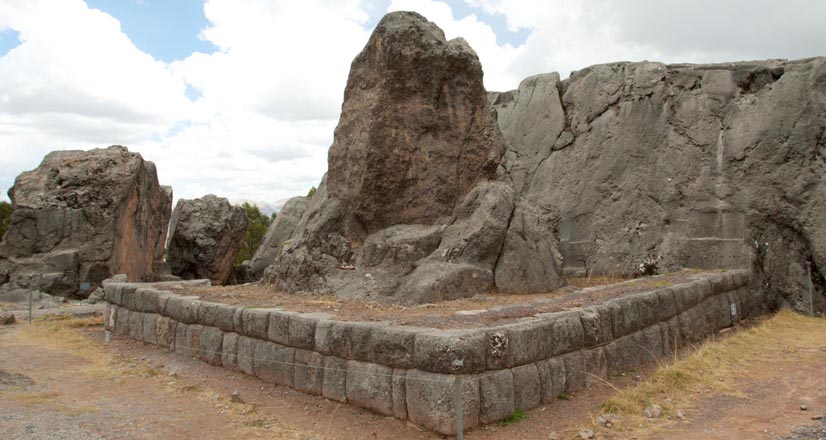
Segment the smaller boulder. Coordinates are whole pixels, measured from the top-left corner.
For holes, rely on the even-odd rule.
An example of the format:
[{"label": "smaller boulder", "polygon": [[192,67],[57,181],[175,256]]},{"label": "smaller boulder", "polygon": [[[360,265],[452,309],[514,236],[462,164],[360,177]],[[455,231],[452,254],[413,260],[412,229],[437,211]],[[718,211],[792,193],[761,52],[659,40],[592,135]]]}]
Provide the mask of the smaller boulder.
[{"label": "smaller boulder", "polygon": [[10,325],[15,323],[16,321],[15,315],[11,313],[0,313],[0,325]]},{"label": "smaller boulder", "polygon": [[209,279],[214,284],[224,284],[230,277],[234,260],[238,252],[243,245],[248,221],[243,208],[231,205],[226,198],[220,198],[213,195],[207,195],[202,198],[190,200],[180,199],[172,215],[167,261],[170,266],[172,274],[185,279]]}]

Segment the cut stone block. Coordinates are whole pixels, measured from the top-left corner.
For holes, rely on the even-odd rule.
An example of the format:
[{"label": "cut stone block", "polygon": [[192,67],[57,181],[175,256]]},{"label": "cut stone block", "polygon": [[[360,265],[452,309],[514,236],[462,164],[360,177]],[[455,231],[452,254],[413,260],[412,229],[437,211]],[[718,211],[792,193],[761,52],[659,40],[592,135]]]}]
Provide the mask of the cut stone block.
[{"label": "cut stone block", "polygon": [[480,375],[479,380],[480,410],[479,415],[480,423],[485,424],[492,423],[505,418],[513,413],[515,408],[515,400],[514,379],[512,371],[509,369],[494,371],[489,371]]},{"label": "cut stone block", "polygon": [[322,394],[324,368],[324,356],[315,352],[296,348],[295,353],[294,384],[296,389],[311,394],[318,395]]},{"label": "cut stone block", "polygon": [[257,340],[255,344],[253,359],[253,369],[255,376],[265,382],[287,386],[294,387],[294,374],[295,348],[287,347],[269,341]]},{"label": "cut stone block", "polygon": [[512,368],[514,389],[514,403],[515,409],[526,411],[536,407],[540,404],[541,398],[541,390],[538,369],[535,363]]},{"label": "cut stone block", "polygon": [[323,397],[340,402],[347,402],[346,387],[347,367],[346,360],[334,357],[325,357],[324,362],[324,368],[322,393]]},{"label": "cut stone block", "polygon": [[[406,391],[408,414],[409,420],[413,423],[444,435],[456,435],[456,409],[454,395],[454,376],[408,369],[406,380]],[[461,377],[462,400],[462,422],[465,430],[473,428],[479,425],[480,404],[479,381],[478,377],[474,375],[466,375]]]},{"label": "cut stone block", "polygon": [[355,361],[347,361],[346,393],[348,402],[374,411],[384,415],[393,415],[392,384],[392,378],[393,372],[391,368],[371,363]]},{"label": "cut stone block", "polygon": [[[416,369],[433,372],[462,374],[477,373],[485,370],[485,335],[478,331],[430,331],[417,333],[415,338],[413,363]],[[462,365],[458,367],[454,366],[454,362],[461,359]]]},{"label": "cut stone block", "polygon": [[564,393],[566,388],[566,376],[564,360],[561,358],[551,358],[537,363],[538,374],[540,381],[540,395],[542,404],[547,404],[556,400],[558,396]]}]

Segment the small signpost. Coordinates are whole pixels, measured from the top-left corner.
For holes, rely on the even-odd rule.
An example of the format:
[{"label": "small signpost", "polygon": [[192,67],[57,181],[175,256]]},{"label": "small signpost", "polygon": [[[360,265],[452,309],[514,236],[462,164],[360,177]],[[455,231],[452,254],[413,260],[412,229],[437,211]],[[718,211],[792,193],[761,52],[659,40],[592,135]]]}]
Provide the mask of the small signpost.
[{"label": "small signpost", "polygon": [[[457,440],[463,440],[463,423],[462,416],[463,418],[462,399],[462,386],[461,375],[457,373],[454,380],[455,394],[456,431],[456,436]],[[453,371],[457,371],[464,365],[462,359],[457,359],[452,362]]]}]

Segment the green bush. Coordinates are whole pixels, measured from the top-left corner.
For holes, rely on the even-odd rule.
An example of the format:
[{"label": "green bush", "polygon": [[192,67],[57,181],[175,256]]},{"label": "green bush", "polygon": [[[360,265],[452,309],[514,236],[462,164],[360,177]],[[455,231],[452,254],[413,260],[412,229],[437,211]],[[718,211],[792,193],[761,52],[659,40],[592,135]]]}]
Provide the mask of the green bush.
[{"label": "green bush", "polygon": [[[246,213],[248,223],[246,231],[244,244],[236,257],[234,264],[239,265],[245,261],[251,259],[262,242],[265,236],[271,222],[271,218],[263,214],[257,206],[244,202],[242,206]],[[275,216],[271,217],[274,221]]]},{"label": "green bush", "polygon": [[8,229],[11,220],[12,214],[13,209],[11,204],[7,202],[0,202],[0,238],[2,238]]}]

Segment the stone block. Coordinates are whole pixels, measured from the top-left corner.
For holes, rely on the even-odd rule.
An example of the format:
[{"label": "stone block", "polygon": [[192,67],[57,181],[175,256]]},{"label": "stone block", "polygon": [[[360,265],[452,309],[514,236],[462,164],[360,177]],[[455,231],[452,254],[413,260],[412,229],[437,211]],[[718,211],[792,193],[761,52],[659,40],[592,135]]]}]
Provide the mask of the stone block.
[{"label": "stone block", "polygon": [[514,403],[515,409],[525,411],[539,406],[541,399],[541,389],[538,369],[536,364],[532,363],[517,367],[512,368],[514,392]]},{"label": "stone block", "polygon": [[[550,357],[553,350],[553,336],[554,320],[546,318],[535,318],[525,322],[501,327],[486,333],[487,340],[486,349],[490,355],[490,364],[486,367],[490,369],[507,368],[526,364]],[[493,352],[495,337],[498,332],[503,332],[507,339],[504,350],[504,354],[497,357]]]},{"label": "stone block", "polygon": [[[554,313],[550,318],[552,323],[551,331],[553,346],[551,355],[556,356],[575,351],[581,349],[584,345],[584,333],[581,322],[579,312],[575,311]],[[551,357],[552,356],[546,356],[535,359],[535,361]]]},{"label": "stone block", "polygon": [[515,408],[515,390],[513,373],[511,369],[502,369],[504,370],[488,371],[481,374],[479,378],[479,397],[480,401],[479,416],[480,423],[487,424],[501,420],[512,414]]},{"label": "stone block", "polygon": [[131,311],[129,314],[129,326],[128,335],[132,338],[139,340],[143,340],[143,323],[144,313],[135,311]]},{"label": "stone block", "polygon": [[583,347],[590,347],[606,343],[612,339],[610,314],[600,314],[598,307],[589,307],[579,311],[580,320],[583,331]]},{"label": "stone block", "polygon": [[174,349],[176,353],[184,355],[189,355],[187,335],[189,326],[185,324],[179,322],[175,328],[175,340]]},{"label": "stone block", "polygon": [[[485,370],[485,334],[480,331],[462,331],[456,330],[442,331],[435,330],[417,333],[415,337],[413,363],[418,370],[448,374],[465,374],[481,372]],[[454,367],[453,362],[460,359],[464,364],[460,367]]]},{"label": "stone block", "polygon": [[222,363],[222,354],[224,333],[219,328],[210,326],[203,326],[200,333],[198,358],[212,365],[220,366]]},{"label": "stone block", "polygon": [[289,317],[288,324],[288,346],[310,350],[314,350],[315,340],[315,330],[318,319],[311,316],[295,314]]},{"label": "stone block", "polygon": [[603,309],[611,313],[612,329],[612,335],[615,339],[632,333],[638,330],[638,309],[633,298],[629,297],[623,297],[608,301],[604,304],[598,306],[602,314]]},{"label": "stone block", "polygon": [[671,287],[675,302],[677,314],[681,313],[700,303],[703,299],[703,293],[700,284],[692,282],[690,283],[685,283]]},{"label": "stone block", "polygon": [[330,356],[324,358],[324,366],[325,370],[323,376],[322,396],[326,398],[340,402],[346,402],[346,383],[347,369],[346,360]]},{"label": "stone block", "polygon": [[234,316],[236,307],[224,304],[205,302],[201,302],[199,310],[199,320],[202,325],[214,327],[218,328],[225,332],[234,332]]},{"label": "stone block", "polygon": [[567,393],[573,393],[581,390],[585,388],[587,381],[587,369],[585,363],[585,358],[581,350],[577,352],[573,352],[561,357],[565,365],[565,369],[566,377],[565,381]]},{"label": "stone block", "polygon": [[137,288],[137,286],[133,284],[122,284],[120,291],[120,305],[130,310],[135,310],[135,295]]},{"label": "stone block", "polygon": [[115,333],[122,335],[129,335],[129,316],[130,312],[127,308],[123,307],[118,307],[116,312],[115,327]]},{"label": "stone block", "polygon": [[651,291],[638,294],[631,296],[637,309],[637,329],[643,329],[659,322],[660,310],[659,297],[656,291]]},{"label": "stone block", "polygon": [[222,344],[221,357],[221,364],[224,368],[235,371],[239,371],[238,362],[238,345],[239,335],[233,332],[224,333]]},{"label": "stone block", "polygon": [[618,339],[606,345],[604,348],[608,364],[608,372],[609,376],[615,376],[626,372],[631,369],[639,367],[643,352],[640,342],[641,333],[635,333]]},{"label": "stone block", "polygon": [[203,327],[199,324],[187,325],[186,336],[186,342],[187,346],[185,351],[187,355],[194,358],[198,358],[200,354],[200,343],[201,335]]},{"label": "stone block", "polygon": [[121,284],[109,284],[104,286],[104,300],[109,303],[116,305],[119,305],[120,300],[116,301],[115,297],[117,292],[121,289]]},{"label": "stone block", "polygon": [[150,343],[154,345],[158,345],[157,334],[157,325],[158,315],[155,313],[144,313],[143,319],[142,330],[142,335],[141,339],[145,342]]},{"label": "stone block", "polygon": [[343,359],[368,361],[372,355],[369,351],[370,332],[378,325],[371,323],[321,320],[316,324],[315,341],[315,350],[323,354],[329,354]]},{"label": "stone block", "polygon": [[650,363],[659,359],[663,354],[662,333],[659,324],[644,328],[640,333],[640,343],[642,350],[640,361],[641,363]]},{"label": "stone block", "polygon": [[157,313],[164,316],[170,316],[167,312],[167,308],[168,300],[176,295],[170,292],[166,291],[159,291],[157,295]]},{"label": "stone block", "polygon": [[118,306],[117,306],[106,301],[104,309],[104,329],[111,332],[115,332],[115,327],[116,317]]},{"label": "stone block", "polygon": [[393,369],[372,363],[347,360],[346,393],[348,402],[384,415],[393,415],[392,384]]},{"label": "stone block", "polygon": [[406,389],[406,377],[407,371],[400,369],[394,369],[392,379],[393,416],[398,419],[403,420],[407,420]]},{"label": "stone block", "polygon": [[[406,391],[408,415],[410,421],[415,424],[431,430],[443,435],[456,435],[456,411],[454,395],[454,376],[415,370],[408,370],[406,380]],[[466,431],[479,425],[480,403],[479,380],[477,375],[465,375],[461,377],[462,399],[462,415],[463,427]]]},{"label": "stone block", "polygon": [[274,311],[270,313],[269,318],[267,337],[270,341],[275,342],[282,345],[289,346],[289,327],[290,319],[293,313],[281,311]]},{"label": "stone block", "polygon": [[247,308],[242,311],[242,334],[246,336],[263,340],[267,340],[268,338],[269,321],[271,313],[271,309],[251,308]]},{"label": "stone block", "polygon": [[134,297],[134,305],[138,311],[146,313],[158,313],[157,304],[157,290],[145,287],[141,287],[136,290]]},{"label": "stone block", "polygon": [[558,396],[564,393],[566,388],[566,376],[564,360],[558,357],[541,361],[537,363],[538,373],[540,381],[540,396],[542,404],[547,404],[556,400]]},{"label": "stone block", "polygon": [[586,373],[585,382],[586,387],[588,387],[604,383],[608,376],[608,363],[603,346],[582,351],[583,359]]},{"label": "stone block", "polygon": [[239,335],[237,342],[237,352],[236,357],[238,369],[243,372],[249,375],[255,375],[254,370],[254,358],[256,345],[259,340],[245,336]]},{"label": "stone block", "polygon": [[505,326],[488,329],[485,333],[486,343],[485,342],[486,354],[486,370],[497,370],[507,368],[510,362],[510,342],[508,330]]},{"label": "stone block", "polygon": [[291,347],[286,347],[269,341],[261,340],[257,340],[255,344],[253,359],[253,371],[256,377],[267,383],[272,383],[292,387],[294,386],[294,373],[295,349]]},{"label": "stone block", "polygon": [[294,386],[295,388],[306,393],[317,395],[322,394],[324,368],[324,356],[316,352],[300,349],[295,349]]},{"label": "stone block", "polygon": [[657,295],[658,301],[658,305],[657,322],[665,322],[677,315],[677,307],[674,295],[674,290],[671,288],[664,288],[656,290],[654,293]]},{"label": "stone block", "polygon": [[195,300],[191,298],[179,296],[177,295],[168,299],[165,310],[169,317],[180,323],[189,324],[194,324],[198,322],[198,313],[200,305],[200,301]]},{"label": "stone block", "polygon": [[156,324],[156,341],[161,347],[174,349],[176,334],[176,328],[177,322],[166,316],[158,316]]},{"label": "stone block", "polygon": [[368,348],[367,352],[371,354],[371,362],[395,368],[405,369],[409,369],[413,367],[413,361],[416,335],[424,330],[420,329],[399,327],[376,327],[371,331],[368,343]]}]

